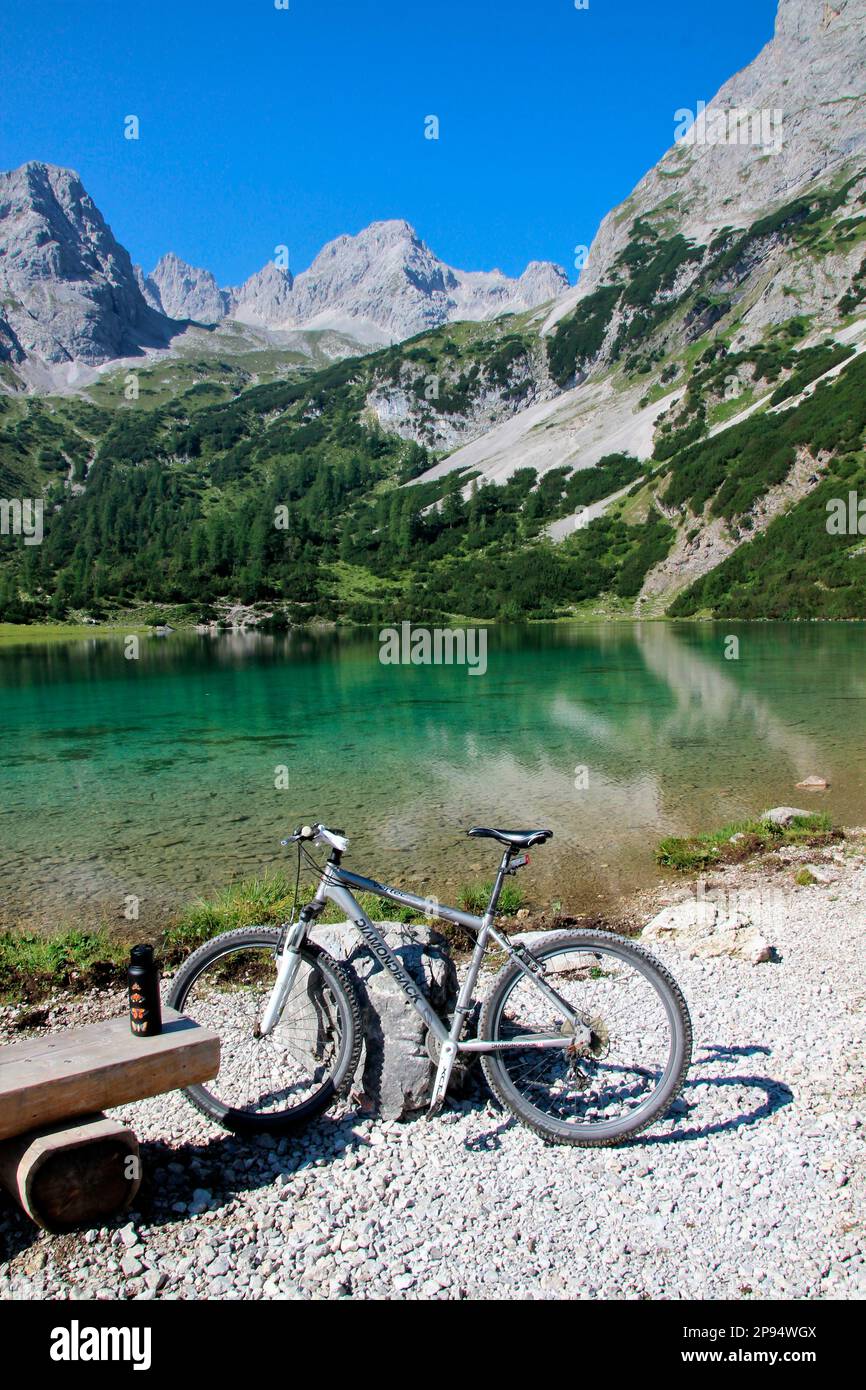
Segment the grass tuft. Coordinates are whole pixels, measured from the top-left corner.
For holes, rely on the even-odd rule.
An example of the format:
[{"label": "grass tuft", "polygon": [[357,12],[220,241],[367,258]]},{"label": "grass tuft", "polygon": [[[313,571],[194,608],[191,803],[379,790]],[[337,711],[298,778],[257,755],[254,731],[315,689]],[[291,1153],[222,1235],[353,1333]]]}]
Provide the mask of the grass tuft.
[{"label": "grass tuft", "polygon": [[822,812],[795,817],[786,828],[761,820],[749,820],[726,826],[716,831],[691,837],[667,837],[660,842],[656,851],[657,862],[666,867],[685,872],[717,865],[736,863],[786,844],[805,844],[816,847],[841,838],[841,832],[834,830],[829,816]]},{"label": "grass tuft", "polygon": [[[460,889],[459,906],[465,910],[476,915],[482,915],[488,905],[493,886],[492,882],[478,884],[466,885]],[[496,913],[503,915],[513,915],[523,906],[524,898],[521,889],[515,884],[503,884]]]},{"label": "grass tuft", "polygon": [[[200,899],[182,912],[164,934],[163,943],[166,954],[170,956],[193,949],[216,934],[249,925],[279,925],[289,920],[294,900],[295,878],[282,872],[249,879],[228,886],[211,899]],[[369,893],[360,893],[355,895],[361,907],[372,920],[401,921],[423,920],[419,914],[407,908]],[[329,902],[319,921],[327,924],[345,920],[345,915],[333,902]],[[310,899],[302,884],[299,895],[298,908]]]},{"label": "grass tuft", "polygon": [[111,941],[107,933],[101,930],[87,931],[67,929],[46,937],[32,932],[0,931],[0,998],[11,997],[28,1000],[39,997],[52,988],[82,983],[97,984],[120,979],[128,948]]},{"label": "grass tuft", "polygon": [[[130,940],[116,938],[103,929],[88,931],[67,928],[51,935],[10,931],[0,932],[0,1000],[32,1002],[59,988],[71,987],[77,990],[124,982]],[[195,948],[217,934],[250,925],[279,925],[290,919],[294,897],[294,877],[279,872],[246,879],[228,886],[209,899],[199,899],[183,910],[153,942],[161,970],[177,968]],[[373,921],[424,921],[423,915],[369,893],[355,895],[362,908]],[[331,924],[344,920],[344,914],[330,901],[320,921]],[[310,899],[302,884],[298,907]]]}]

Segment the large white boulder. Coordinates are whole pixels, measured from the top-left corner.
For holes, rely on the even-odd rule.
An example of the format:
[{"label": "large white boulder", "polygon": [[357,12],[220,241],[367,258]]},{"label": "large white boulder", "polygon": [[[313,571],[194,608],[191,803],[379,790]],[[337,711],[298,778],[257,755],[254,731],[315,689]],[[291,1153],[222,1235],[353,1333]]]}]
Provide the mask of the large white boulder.
[{"label": "large white boulder", "polygon": [[672,941],[687,950],[690,956],[708,959],[721,956],[727,956],[756,964],[773,959],[773,948],[747,915],[741,912],[721,913],[716,903],[706,897],[685,900],[664,908],[645,927],[642,936],[643,941]]}]

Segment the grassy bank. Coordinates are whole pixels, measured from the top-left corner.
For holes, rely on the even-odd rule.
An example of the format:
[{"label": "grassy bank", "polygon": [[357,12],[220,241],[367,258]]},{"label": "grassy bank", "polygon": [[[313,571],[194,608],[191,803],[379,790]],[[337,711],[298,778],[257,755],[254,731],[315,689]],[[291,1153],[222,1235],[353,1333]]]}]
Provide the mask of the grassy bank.
[{"label": "grassy bank", "polygon": [[[31,932],[0,931],[0,1001],[16,1003],[34,1003],[58,989],[82,990],[123,984],[130,940],[104,928],[85,931],[72,928],[46,936]],[[163,970],[174,971],[196,947],[217,934],[251,924],[278,925],[290,918],[294,897],[294,877],[277,873],[247,879],[186,907],[153,941]],[[817,848],[845,838],[826,813],[811,813],[796,817],[784,828],[765,820],[747,820],[692,837],[667,837],[657,846],[656,859],[662,866],[686,873],[740,863],[790,844]],[[424,920],[421,914],[370,894],[358,894],[360,905],[373,920],[409,922]],[[466,910],[479,915],[488,904],[490,882],[466,884],[460,891],[458,903]],[[514,915],[524,902],[519,886],[507,883],[500,899],[500,913]],[[465,948],[469,937],[458,928],[439,922],[436,927],[458,948]],[[341,911],[329,902],[322,919],[325,923],[343,920]],[[530,920],[521,925],[528,930],[539,924]]]},{"label": "grassy bank", "polygon": [[119,622],[115,624],[39,623],[30,624],[0,623],[0,648],[39,642],[51,642],[75,640],[85,638],[119,638],[133,634],[144,635],[151,629],[138,623],[123,624]]},{"label": "grassy bank", "polygon": [[748,820],[726,826],[716,831],[689,837],[667,837],[660,842],[656,852],[657,861],[662,865],[684,873],[711,867],[736,863],[775,849],[784,844],[799,844],[817,847],[843,837],[841,831],[833,829],[830,817],[823,812],[794,817],[785,828],[765,820]]},{"label": "grassy bank", "polygon": [[[71,927],[48,936],[32,932],[0,931],[0,1001],[33,1003],[58,988],[81,990],[123,983],[130,941],[106,929],[78,930]],[[215,935],[251,924],[279,925],[289,919],[294,901],[294,878],[277,872],[232,884],[210,899],[199,899],[181,912],[153,941],[163,970],[175,970],[195,948]],[[358,893],[359,905],[374,920],[408,922],[426,920],[417,912],[371,894]],[[481,913],[489,900],[491,883],[466,885],[461,891],[458,902],[469,912]],[[510,884],[503,889],[499,910],[505,915],[516,913],[523,900],[520,889]],[[437,927],[455,943],[464,946],[468,940],[459,929],[440,922]],[[331,902],[320,920],[326,923],[344,920],[344,914]]]},{"label": "grassy bank", "polygon": [[0,1002],[34,1002],[56,988],[88,988],[120,982],[129,948],[111,940],[108,933],[99,929],[88,931],[65,929],[48,936],[30,932],[0,931]]}]

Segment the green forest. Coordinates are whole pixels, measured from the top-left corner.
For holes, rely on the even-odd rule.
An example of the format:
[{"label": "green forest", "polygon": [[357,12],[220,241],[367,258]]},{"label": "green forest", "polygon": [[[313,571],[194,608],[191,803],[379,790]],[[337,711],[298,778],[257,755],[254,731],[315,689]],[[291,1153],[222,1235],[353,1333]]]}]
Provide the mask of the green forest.
[{"label": "green forest", "polygon": [[[509,315],[488,324],[451,324],[368,355],[317,367],[290,364],[271,381],[257,381],[251,368],[212,359],[175,364],[171,390],[155,369],[142,368],[140,396],[128,403],[110,377],[89,395],[45,398],[0,394],[0,498],[44,498],[44,539],[37,546],[0,534],[0,622],[117,620],[128,613],[171,611],[172,620],[213,622],[232,604],[261,605],[274,627],[314,621],[551,618],[587,611],[632,612],[646,574],[680,542],[719,522],[738,547],[725,561],[666,602],[672,617],[866,617],[866,555],[860,535],[830,536],[823,522],[827,501],[865,486],[866,360],[832,338],[803,349],[810,322],[795,314],[751,348],[734,350],[728,284],[772,241],[826,253],[863,235],[863,215],[832,223],[851,185],[793,202],[741,232],[725,229],[705,248],[637,219],[609,283],[594,290],[543,339],[528,315]],[[496,398],[501,416],[532,402],[539,387],[568,386],[590,372],[606,342],[613,387],[652,373],[643,405],[682,383],[680,398],[658,421],[651,460],[613,453],[586,469],[576,460],[539,476],[528,466],[496,485],[461,469],[425,482],[424,475],[444,455],[442,423],[463,427]],[[557,545],[545,537],[548,524],[622,491],[629,494]],[[411,403],[407,437],[384,430],[370,401],[391,390]],[[747,402],[766,396],[760,411],[725,429],[731,381]],[[814,469],[804,495],[774,496],[803,460]],[[700,266],[696,284],[678,294],[679,272],[691,262]],[[800,393],[832,367],[840,374],[801,400]],[[856,278],[847,308],[860,302]]]},{"label": "green forest", "polygon": [[[710,445],[694,445],[676,458],[667,494],[669,500],[686,500],[693,509],[710,497],[710,512],[741,523],[744,542],[731,556],[675,599],[669,611],[672,616],[689,617],[703,611],[721,617],[793,619],[866,617],[866,537],[858,532],[835,534],[828,530],[828,502],[853,492],[866,500],[866,457],[862,446],[866,427],[866,357],[861,355],[833,382],[821,383],[801,405],[775,418],[759,415],[717,436]],[[784,477],[798,452],[806,449],[809,459],[826,459],[826,473],[810,493],[789,510],[781,512],[762,533],[749,540],[749,507]]]},{"label": "green forest", "polygon": [[[518,470],[501,486],[456,471],[428,483],[417,480],[434,460],[420,444],[384,432],[364,404],[378,363],[375,356],[341,363],[297,379],[256,386],[215,404],[197,390],[153,408],[108,410],[82,401],[12,403],[0,398],[0,485],[5,495],[46,493],[44,543],[28,548],[5,537],[0,556],[0,619],[14,623],[86,615],[108,619],[144,603],[181,610],[192,621],[211,621],[227,600],[271,605],[274,626],[322,619],[365,623],[400,618],[552,618],[599,598],[634,599],[648,570],[668,553],[679,526],[720,516],[743,544],[730,558],[673,600],[672,616],[712,614],[749,617],[866,616],[866,559],[859,536],[829,536],[821,519],[828,497],[866,484],[862,447],[866,418],[866,360],[862,356],[792,409],[756,415],[710,438],[660,432],[655,457],[644,465],[628,455],[610,455],[592,469]],[[751,511],[789,472],[800,451],[829,461],[821,485],[750,540]],[[556,546],[544,538],[545,525],[624,488],[647,504],[631,511],[618,506]],[[772,384],[783,367],[801,384],[848,353],[828,347],[801,354],[750,354]],[[706,388],[739,358],[716,348],[695,366]],[[791,393],[777,387],[773,399],[783,404]]]},{"label": "green forest", "polygon": [[[18,492],[47,478],[44,542],[37,547],[5,546],[0,581],[0,620],[17,622],[84,614],[99,619],[141,603],[186,606],[191,618],[209,620],[219,600],[277,604],[276,623],[335,618],[362,622],[400,616],[547,617],[613,586],[630,593],[670,529],[655,519],[644,527],[595,528],[558,547],[542,539],[545,525],[645,476],[637,459],[615,454],[577,475],[563,467],[538,479],[533,469],[521,469],[501,487],[456,472],[432,484],[412,481],[434,461],[422,446],[384,432],[364,408],[375,361],[354,358],[305,377],[251,388],[225,403],[201,404],[204,392],[149,409],[106,410],[75,400],[56,407],[34,400],[22,418],[0,400],[0,447],[6,492]],[[502,355],[487,359],[493,372],[502,372]]]}]

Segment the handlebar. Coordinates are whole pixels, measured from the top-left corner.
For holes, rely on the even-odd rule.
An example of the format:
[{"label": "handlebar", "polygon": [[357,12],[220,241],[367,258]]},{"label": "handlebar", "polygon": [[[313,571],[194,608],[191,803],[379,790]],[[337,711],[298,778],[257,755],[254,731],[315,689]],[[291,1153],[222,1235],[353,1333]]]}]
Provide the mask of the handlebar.
[{"label": "handlebar", "polygon": [[326,844],[341,853],[348,849],[349,841],[342,831],[336,830],[330,830],[322,824],[311,825],[305,824],[294,831],[291,836],[281,840],[281,845],[285,846],[302,841],[310,841],[320,844]]}]

